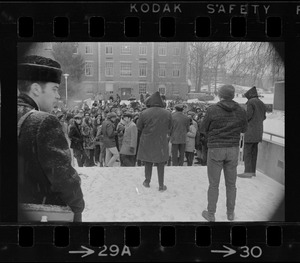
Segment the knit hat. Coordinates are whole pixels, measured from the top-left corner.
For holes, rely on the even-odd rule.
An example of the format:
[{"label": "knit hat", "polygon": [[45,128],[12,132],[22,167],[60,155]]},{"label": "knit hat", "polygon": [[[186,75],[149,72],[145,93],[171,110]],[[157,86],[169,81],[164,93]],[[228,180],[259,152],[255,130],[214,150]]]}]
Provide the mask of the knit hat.
[{"label": "knit hat", "polygon": [[114,112],[110,112],[107,114],[107,118],[111,119],[112,118],[114,117],[117,118],[117,114]]},{"label": "knit hat", "polygon": [[235,92],[235,88],[231,85],[224,85],[220,87],[218,93],[220,98],[222,98],[226,100],[232,100],[234,97]]},{"label": "knit hat", "polygon": [[29,56],[26,56],[22,62],[18,64],[18,79],[21,80],[37,81],[46,82],[52,82],[60,84],[61,82],[61,78],[62,72],[60,64],[56,61],[49,58],[33,55]]}]

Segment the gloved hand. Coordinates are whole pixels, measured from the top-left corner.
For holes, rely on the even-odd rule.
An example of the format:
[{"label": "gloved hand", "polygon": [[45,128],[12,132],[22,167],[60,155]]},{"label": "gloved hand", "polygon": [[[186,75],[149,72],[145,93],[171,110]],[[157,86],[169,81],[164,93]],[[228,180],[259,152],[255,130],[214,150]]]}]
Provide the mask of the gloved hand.
[{"label": "gloved hand", "polygon": [[135,148],[134,147],[130,147],[130,152],[133,153],[134,153]]}]

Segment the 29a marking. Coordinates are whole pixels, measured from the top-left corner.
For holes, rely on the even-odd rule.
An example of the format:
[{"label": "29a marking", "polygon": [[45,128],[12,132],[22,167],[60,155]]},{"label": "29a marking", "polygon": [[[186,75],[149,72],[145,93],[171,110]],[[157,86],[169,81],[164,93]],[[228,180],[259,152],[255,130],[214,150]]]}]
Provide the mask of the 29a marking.
[{"label": "29a marking", "polygon": [[110,256],[114,257],[121,253],[121,257],[122,256],[126,255],[131,256],[131,253],[129,247],[125,246],[123,247],[122,252],[119,247],[120,246],[114,245],[112,245],[108,247],[105,244],[103,247],[99,247],[103,249],[99,252],[98,256],[103,257]]},{"label": "29a marking", "polygon": [[[243,252],[246,254],[241,254],[240,257],[246,258],[250,256],[254,257],[255,258],[259,258],[262,254],[262,250],[259,246],[255,246],[250,249],[249,248],[248,246],[244,246],[240,248],[245,250]],[[249,252],[250,250],[250,254]]]}]

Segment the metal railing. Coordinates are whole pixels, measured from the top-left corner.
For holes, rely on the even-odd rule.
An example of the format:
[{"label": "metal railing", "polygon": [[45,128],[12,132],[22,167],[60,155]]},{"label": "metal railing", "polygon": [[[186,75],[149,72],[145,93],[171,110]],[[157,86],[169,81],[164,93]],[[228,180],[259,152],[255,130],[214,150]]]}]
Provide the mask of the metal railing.
[{"label": "metal railing", "polygon": [[[280,138],[284,140],[285,137],[281,135],[276,134],[269,132],[264,131],[263,133],[266,134],[270,135],[270,139],[263,138],[263,140],[268,141],[273,143],[284,147],[284,143],[277,142],[273,140],[273,136],[274,137]],[[240,161],[238,162],[243,162],[244,154],[244,133],[242,133],[240,137],[239,148],[240,146],[239,156],[238,160]]]}]

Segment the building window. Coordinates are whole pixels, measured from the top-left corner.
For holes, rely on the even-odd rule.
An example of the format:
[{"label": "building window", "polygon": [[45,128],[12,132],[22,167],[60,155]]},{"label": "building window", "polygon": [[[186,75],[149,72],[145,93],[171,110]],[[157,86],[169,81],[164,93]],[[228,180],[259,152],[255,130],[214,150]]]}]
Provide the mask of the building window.
[{"label": "building window", "polygon": [[181,51],[180,47],[174,47],[174,54],[175,56],[179,56]]},{"label": "building window", "polygon": [[131,46],[129,45],[122,45],[121,48],[121,54],[131,54]]},{"label": "building window", "polygon": [[145,63],[139,63],[139,76],[142,77],[146,77],[147,75],[147,64]]},{"label": "building window", "polygon": [[165,95],[166,93],[166,87],[165,86],[161,86],[160,88],[159,86],[159,92],[161,95]]},{"label": "building window", "polygon": [[105,48],[105,54],[108,55],[112,55],[113,53],[113,46],[111,45],[106,45]]},{"label": "building window", "polygon": [[167,49],[166,45],[160,45],[158,48],[158,55],[161,56],[166,56],[167,54]]},{"label": "building window", "polygon": [[113,76],[113,71],[114,67],[113,66],[113,62],[106,62],[105,67],[105,76]]},{"label": "building window", "polygon": [[105,91],[111,93],[113,93],[113,83],[106,83],[105,86]]},{"label": "building window", "polygon": [[158,76],[161,77],[166,77],[166,64],[164,63],[159,63]]},{"label": "building window", "polygon": [[139,46],[139,55],[147,55],[147,46],[146,46],[142,45],[144,46]]},{"label": "building window", "polygon": [[123,76],[130,76],[132,75],[132,71],[131,62],[127,63],[129,62],[121,62],[121,66],[120,75]]},{"label": "building window", "polygon": [[139,83],[139,94],[145,94],[146,92],[147,84],[145,83]]},{"label": "building window", "polygon": [[180,94],[179,89],[179,88],[180,87],[177,86],[173,87],[173,95],[179,95]]},{"label": "building window", "polygon": [[172,76],[175,77],[180,77],[180,64],[173,64],[173,71]]},{"label": "building window", "polygon": [[88,76],[93,76],[93,62],[85,62],[85,75]]},{"label": "building window", "polygon": [[93,44],[86,44],[85,47],[85,53],[88,54],[93,54],[92,45]]}]

